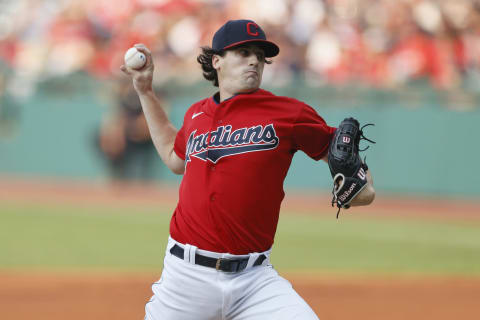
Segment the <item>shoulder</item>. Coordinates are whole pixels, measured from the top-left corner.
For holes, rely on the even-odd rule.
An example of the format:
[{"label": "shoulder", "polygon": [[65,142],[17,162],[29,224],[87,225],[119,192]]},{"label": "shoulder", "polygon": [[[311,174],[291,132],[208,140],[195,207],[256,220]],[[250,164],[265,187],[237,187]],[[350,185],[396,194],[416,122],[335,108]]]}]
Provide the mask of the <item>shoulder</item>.
[{"label": "shoulder", "polygon": [[264,89],[260,89],[256,92],[255,96],[259,98],[267,99],[274,103],[278,106],[283,106],[287,108],[293,112],[298,112],[305,108],[310,108],[306,103],[294,98],[286,96],[276,95]]},{"label": "shoulder", "polygon": [[185,113],[184,117],[184,121],[190,118],[195,114],[200,112],[204,112],[206,107],[211,99],[212,98],[206,98],[192,104]]}]

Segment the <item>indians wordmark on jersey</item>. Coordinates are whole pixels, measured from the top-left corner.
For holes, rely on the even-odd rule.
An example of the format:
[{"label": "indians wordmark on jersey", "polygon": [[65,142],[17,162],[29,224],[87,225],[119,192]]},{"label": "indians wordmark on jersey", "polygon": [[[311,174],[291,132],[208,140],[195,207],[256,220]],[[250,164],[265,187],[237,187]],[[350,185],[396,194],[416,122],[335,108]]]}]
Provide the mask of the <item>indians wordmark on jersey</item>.
[{"label": "indians wordmark on jersey", "polygon": [[259,125],[248,127],[240,128],[233,131],[231,125],[220,126],[214,131],[196,135],[197,130],[192,131],[188,139],[186,148],[185,161],[186,165],[190,161],[192,156],[204,161],[208,160],[215,163],[221,158],[245,153],[275,149],[279,143],[279,139],[277,135],[273,124],[269,124],[265,126]]}]

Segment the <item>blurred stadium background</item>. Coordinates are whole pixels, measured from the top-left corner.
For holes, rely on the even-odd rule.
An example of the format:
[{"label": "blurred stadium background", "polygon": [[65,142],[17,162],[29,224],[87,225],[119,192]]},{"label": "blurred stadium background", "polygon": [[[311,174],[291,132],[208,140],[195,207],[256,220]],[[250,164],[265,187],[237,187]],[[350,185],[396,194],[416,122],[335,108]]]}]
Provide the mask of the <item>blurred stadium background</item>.
[{"label": "blurred stadium background", "polygon": [[[4,319],[28,319],[35,310],[45,319],[62,318],[80,302],[92,307],[77,311],[79,319],[142,317],[142,306],[149,296],[148,282],[159,276],[170,214],[174,208],[179,177],[169,173],[153,150],[136,95],[131,90],[131,84],[119,71],[125,51],[135,43],[143,43],[152,49],[155,61],[155,88],[176,127],[181,126],[184,112],[194,102],[216,92],[202,77],[196,58],[202,45],[209,45],[214,32],[228,19],[248,18],[257,21],[282,51],[265,70],[263,87],[275,93],[295,97],[312,105],[333,126],[349,115],[376,125],[366,130],[366,136],[378,142],[365,152],[374,177],[378,200],[370,207],[359,209],[336,224],[329,200],[331,178],[327,167],[297,153],[284,187],[288,190],[275,250],[276,267],[296,274],[301,271],[321,276],[318,288],[308,287],[314,276],[302,282],[293,276],[320,316],[330,319],[349,319],[350,315],[338,311],[339,300],[351,305],[350,296],[341,295],[335,280],[341,274],[340,288],[351,279],[353,291],[361,292],[363,311],[353,308],[358,319],[450,319],[462,314],[462,319],[478,319],[478,308],[472,306],[480,297],[480,187],[478,179],[480,104],[480,0],[129,0],[1,0],[0,13],[0,287],[0,317]],[[437,300],[430,301],[432,293],[414,286],[415,281],[434,276],[445,280],[429,284]],[[66,285],[85,293],[78,300],[57,297]],[[99,282],[115,288],[123,302],[107,302],[110,290],[96,287]],[[358,274],[385,281],[370,292],[369,280],[358,284]],[[419,307],[411,308],[410,293],[425,293]],[[383,279],[412,277],[417,280],[390,282]],[[303,260],[298,260],[298,247],[304,248]],[[46,289],[52,299],[40,298]]]}]

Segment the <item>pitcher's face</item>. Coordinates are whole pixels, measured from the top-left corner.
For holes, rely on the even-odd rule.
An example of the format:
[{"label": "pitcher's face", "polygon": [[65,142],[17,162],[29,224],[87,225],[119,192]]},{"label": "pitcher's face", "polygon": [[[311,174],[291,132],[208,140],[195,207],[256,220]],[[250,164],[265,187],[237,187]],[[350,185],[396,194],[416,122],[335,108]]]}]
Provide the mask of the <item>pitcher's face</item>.
[{"label": "pitcher's face", "polygon": [[259,88],[261,83],[265,62],[265,55],[262,49],[254,45],[246,45],[231,49],[226,51],[223,57],[215,55],[212,62],[214,67],[217,71],[219,83],[219,86],[234,94],[239,93],[253,91]]}]

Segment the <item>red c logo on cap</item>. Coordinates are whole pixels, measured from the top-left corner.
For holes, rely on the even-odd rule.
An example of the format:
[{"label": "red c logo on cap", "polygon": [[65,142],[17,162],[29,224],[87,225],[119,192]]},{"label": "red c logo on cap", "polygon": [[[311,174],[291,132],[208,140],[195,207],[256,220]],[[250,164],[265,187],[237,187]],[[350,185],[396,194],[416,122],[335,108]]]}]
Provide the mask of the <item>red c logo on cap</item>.
[{"label": "red c logo on cap", "polygon": [[246,26],[247,32],[249,35],[254,36],[258,36],[259,34],[258,29],[259,29],[258,25],[252,22],[248,22]]}]

